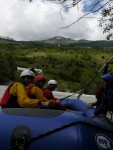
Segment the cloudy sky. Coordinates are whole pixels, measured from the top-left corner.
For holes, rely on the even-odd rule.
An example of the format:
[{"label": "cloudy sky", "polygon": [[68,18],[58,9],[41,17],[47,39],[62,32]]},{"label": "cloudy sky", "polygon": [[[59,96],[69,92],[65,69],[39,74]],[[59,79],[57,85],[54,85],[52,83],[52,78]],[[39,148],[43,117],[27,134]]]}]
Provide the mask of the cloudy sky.
[{"label": "cloudy sky", "polygon": [[7,36],[12,38],[16,40],[42,40],[50,38],[56,36],[63,36],[69,38],[71,38],[77,40],[81,39],[94,40],[102,40],[106,39],[106,35],[103,34],[103,32],[102,28],[98,27],[98,23],[97,19],[99,18],[99,13],[93,14],[89,16],[92,17],[97,17],[95,18],[86,18],[82,19],[78,22],[71,26],[70,27],[61,29],[63,27],[65,27],[71,24],[75,21],[80,17],[86,13],[90,5],[91,0],[82,0],[82,2],[77,7],[69,9],[68,8],[66,4],[64,6],[57,4],[49,2],[46,0],[35,0],[34,2],[30,3],[26,0],[0,0],[0,36]]}]

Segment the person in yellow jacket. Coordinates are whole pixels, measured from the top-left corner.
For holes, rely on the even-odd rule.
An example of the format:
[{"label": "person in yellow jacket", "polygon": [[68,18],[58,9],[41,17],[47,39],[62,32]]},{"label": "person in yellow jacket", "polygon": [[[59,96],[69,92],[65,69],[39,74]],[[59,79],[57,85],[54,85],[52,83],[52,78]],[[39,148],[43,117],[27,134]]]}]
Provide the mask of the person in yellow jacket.
[{"label": "person in yellow jacket", "polygon": [[47,106],[53,106],[57,104],[52,100],[51,101],[45,98],[43,94],[42,90],[34,85],[32,85],[30,91],[30,95],[29,92],[29,88],[27,88],[29,84],[30,85],[31,84],[33,80],[35,75],[34,74],[31,70],[27,69],[23,71],[20,76],[21,78],[21,82],[16,82],[14,83],[9,87],[8,88],[5,92],[1,100],[1,106],[6,107],[23,107],[30,108],[42,106],[46,107]]}]

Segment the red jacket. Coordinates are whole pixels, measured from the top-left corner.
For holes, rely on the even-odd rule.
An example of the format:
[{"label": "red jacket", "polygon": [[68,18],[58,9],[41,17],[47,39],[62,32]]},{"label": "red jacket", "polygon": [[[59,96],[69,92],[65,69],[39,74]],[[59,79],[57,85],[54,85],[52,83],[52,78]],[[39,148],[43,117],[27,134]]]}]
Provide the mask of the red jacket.
[{"label": "red jacket", "polygon": [[[42,88],[43,93],[44,97],[46,97],[49,101],[50,99],[56,101],[60,99],[55,98],[52,93],[52,91],[47,87],[43,87],[45,88]],[[59,103],[56,105],[56,109],[58,109],[65,110],[65,106],[64,106]]]},{"label": "red jacket", "polygon": [[46,88],[42,88],[42,89],[44,96],[45,97],[50,100],[51,99],[57,101],[55,100],[59,100],[53,96],[52,91],[50,91],[48,87],[44,87]]}]

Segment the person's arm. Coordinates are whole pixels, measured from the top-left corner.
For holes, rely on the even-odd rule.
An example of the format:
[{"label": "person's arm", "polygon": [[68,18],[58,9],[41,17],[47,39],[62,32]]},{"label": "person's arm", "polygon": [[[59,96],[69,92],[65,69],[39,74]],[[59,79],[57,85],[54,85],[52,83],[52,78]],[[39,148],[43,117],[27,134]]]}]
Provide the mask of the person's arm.
[{"label": "person's arm", "polygon": [[96,106],[98,103],[98,99],[97,101],[92,103],[92,107]]},{"label": "person's arm", "polygon": [[35,97],[41,101],[42,102],[49,102],[49,105],[53,106],[56,105],[57,102],[50,97],[50,99],[48,98],[44,95],[42,90],[36,86],[34,86],[31,90],[32,94],[36,96]]},{"label": "person's arm", "polygon": [[101,103],[100,103],[99,107],[96,108],[94,112],[94,115],[97,116],[102,113],[105,112],[106,106],[106,98],[102,98],[104,99],[101,99]]}]

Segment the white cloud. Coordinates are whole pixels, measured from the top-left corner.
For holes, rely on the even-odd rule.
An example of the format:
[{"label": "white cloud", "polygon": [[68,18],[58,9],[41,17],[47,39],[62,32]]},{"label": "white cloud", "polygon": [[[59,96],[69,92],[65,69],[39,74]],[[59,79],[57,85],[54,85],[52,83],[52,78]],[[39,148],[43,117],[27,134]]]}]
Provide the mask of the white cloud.
[{"label": "white cloud", "polygon": [[[17,40],[41,40],[50,38],[54,36],[64,36],[66,37],[76,39],[74,40],[81,39],[97,40],[105,39],[105,35],[102,34],[102,29],[97,27],[97,21],[94,19],[89,18],[81,19],[80,21],[73,25],[68,28],[62,29],[60,29],[61,27],[70,25],[72,23],[77,19],[83,15],[82,9],[80,9],[83,5],[82,2],[79,6],[79,9],[77,8],[73,8],[66,12],[63,10],[61,5],[59,5],[45,1],[46,2],[42,2],[41,0],[34,1],[33,3],[29,3],[28,1],[10,0],[0,0],[0,36],[8,36],[13,38]],[[60,13],[61,10],[61,15]]]}]

